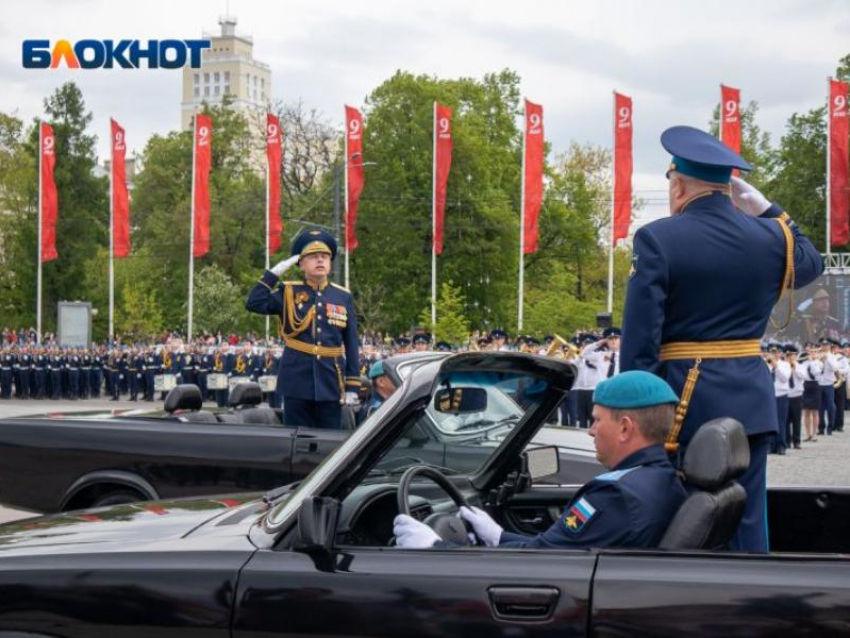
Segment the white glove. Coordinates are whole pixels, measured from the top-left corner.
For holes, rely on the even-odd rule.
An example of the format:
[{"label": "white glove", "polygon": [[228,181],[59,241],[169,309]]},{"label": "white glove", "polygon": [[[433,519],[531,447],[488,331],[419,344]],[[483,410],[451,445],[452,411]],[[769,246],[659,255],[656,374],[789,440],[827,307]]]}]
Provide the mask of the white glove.
[{"label": "white glove", "polygon": [[344,398],[345,405],[351,406],[360,404],[358,392],[345,392],[345,400]]},{"label": "white glove", "polygon": [[737,207],[750,216],[757,217],[761,215],[771,206],[771,202],[757,189],[738,177],[733,176],[731,179],[732,195],[733,200]]},{"label": "white glove", "polygon": [[404,548],[412,548],[417,549],[433,547],[434,544],[442,539],[427,525],[407,515],[401,514],[395,517],[393,531],[398,546]]},{"label": "white glove", "polygon": [[286,271],[290,268],[297,263],[300,258],[300,255],[294,255],[280,262],[274,266],[270,269],[272,273],[279,277]]},{"label": "white glove", "polygon": [[499,545],[500,540],[503,530],[486,512],[476,507],[468,507],[462,506],[460,509],[460,517],[471,524],[477,537],[488,547],[494,547]]}]

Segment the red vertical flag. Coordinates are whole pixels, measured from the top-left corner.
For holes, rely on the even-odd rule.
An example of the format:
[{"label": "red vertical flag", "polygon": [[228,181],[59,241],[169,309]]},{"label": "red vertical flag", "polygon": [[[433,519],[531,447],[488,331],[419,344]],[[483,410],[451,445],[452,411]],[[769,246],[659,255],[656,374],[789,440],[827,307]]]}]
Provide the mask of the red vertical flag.
[{"label": "red vertical flag", "polygon": [[346,120],[346,169],[347,173],[346,214],[346,251],[353,252],[358,246],[356,232],[357,210],[359,198],[364,186],[364,173],[362,140],[363,130],[362,114],[356,108],[345,106]]},{"label": "red vertical flag", "polygon": [[126,181],[126,168],[125,164],[126,146],[125,130],[113,119],[111,119],[112,157],[112,212],[113,234],[113,257],[127,257],[130,253],[129,197]]},{"label": "red vertical flag", "polygon": [[280,212],[281,194],[280,186],[283,140],[279,119],[271,114],[267,114],[267,161],[268,165],[267,176],[268,199],[267,222],[268,232],[267,243],[269,255],[275,253],[281,248],[281,236],[283,228]]},{"label": "red vertical flag", "polygon": [[58,216],[58,199],[56,186],[54,178],[55,158],[55,137],[52,127],[48,124],[41,122],[40,127],[40,167],[41,243],[41,261],[46,262],[56,259],[58,255],[56,247],[56,227]]},{"label": "red vertical flag", "polygon": [[452,110],[448,107],[435,102],[433,137],[434,151],[433,190],[433,250],[438,255],[442,255],[443,245],[444,216],[447,192],[447,184],[452,158],[452,145],[451,124]]},{"label": "red vertical flag", "polygon": [[614,151],[613,216],[613,240],[615,246],[618,240],[628,237],[631,216],[633,159],[632,151],[633,123],[633,111],[631,98],[615,92]]},{"label": "red vertical flag", "polygon": [[193,194],[194,218],[194,237],[192,249],[194,257],[200,257],[206,255],[210,248],[209,230],[210,208],[209,185],[209,176],[211,165],[211,145],[212,131],[211,120],[209,116],[199,114],[195,116],[194,141]]},{"label": "red vertical flag", "polygon": [[829,164],[828,182],[829,186],[828,200],[830,221],[830,243],[834,246],[847,244],[850,239],[850,167],[848,163],[848,134],[850,130],[850,119],[848,119],[848,83],[830,79],[829,114],[829,138],[828,142]]},{"label": "red vertical flag", "polygon": [[525,100],[525,139],[523,213],[524,237],[523,254],[528,254],[536,252],[538,248],[538,219],[542,201],[543,189],[544,147],[543,114],[542,106]]},{"label": "red vertical flag", "polygon": [[720,133],[721,141],[736,153],[740,153],[742,135],[741,130],[740,107],[740,90],[723,85],[721,85],[721,100]]}]

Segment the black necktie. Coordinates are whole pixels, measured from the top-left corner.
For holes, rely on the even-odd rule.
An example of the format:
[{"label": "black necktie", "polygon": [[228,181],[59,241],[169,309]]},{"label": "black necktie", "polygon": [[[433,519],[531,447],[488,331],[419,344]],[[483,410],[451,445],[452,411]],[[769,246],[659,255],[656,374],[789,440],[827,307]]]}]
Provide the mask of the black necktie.
[{"label": "black necktie", "polygon": [[613,376],[614,376],[615,371],[616,359],[616,353],[612,353],[612,354],[607,374],[608,379],[609,378]]},{"label": "black necktie", "polygon": [[789,385],[791,389],[795,388],[794,368],[792,368],[791,375],[789,381]]}]

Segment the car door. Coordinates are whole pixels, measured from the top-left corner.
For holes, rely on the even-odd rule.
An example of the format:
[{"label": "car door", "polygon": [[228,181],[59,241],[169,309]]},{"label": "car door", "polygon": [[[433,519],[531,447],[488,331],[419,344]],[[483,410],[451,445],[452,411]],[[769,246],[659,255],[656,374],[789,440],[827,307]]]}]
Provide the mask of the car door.
[{"label": "car door", "polygon": [[722,636],[726,638],[758,636],[836,636],[850,634],[850,557],[837,555],[772,554],[764,555],[700,552],[688,553],[632,552],[606,551],[600,554],[593,585],[591,631],[594,636]]},{"label": "car door", "polygon": [[271,636],[477,636],[581,636],[586,634],[589,604],[589,589],[596,557],[589,551],[508,550],[465,548],[416,550],[352,547],[338,549],[332,566],[318,564],[308,555],[294,551],[258,550],[241,572],[233,630],[233,638]]}]

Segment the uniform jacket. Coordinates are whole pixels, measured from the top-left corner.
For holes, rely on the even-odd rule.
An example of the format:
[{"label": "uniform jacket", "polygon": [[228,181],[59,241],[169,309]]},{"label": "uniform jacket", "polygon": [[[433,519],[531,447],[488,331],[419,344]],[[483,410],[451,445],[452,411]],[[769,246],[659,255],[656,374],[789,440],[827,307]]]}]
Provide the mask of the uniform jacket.
[{"label": "uniform jacket", "polygon": [[[290,320],[301,321],[315,308],[315,317],[302,333],[292,337],[303,344],[345,348],[343,357],[316,356],[286,346],[278,372],[278,385],[284,397],[315,401],[337,401],[342,399],[345,390],[356,391],[359,386],[359,347],[357,335],[356,315],[352,296],[348,290],[333,283],[314,288],[302,281],[278,282],[278,278],[268,270],[251,292],[245,305],[249,311],[280,317],[284,335],[292,335],[295,329]],[[288,308],[285,302],[285,289],[291,288],[295,308]]]},{"label": "uniform jacket", "polygon": [[[632,268],[628,286],[621,346],[621,370],[646,370],[662,376],[679,396],[694,360],[659,361],[660,345],[675,342],[762,339],[773,307],[779,297],[786,263],[786,243],[779,223],[773,219],[783,212],[775,204],[758,219],[737,211],[728,195],[716,191],[691,201],[679,215],[654,221],[640,228],[635,235]],[[687,443],[700,425],[715,417],[729,416],[742,422],[749,436],[778,430],[772,377],[761,356],[703,360],[679,441]],[[795,286],[799,288],[813,282],[823,271],[823,259],[808,239],[792,224],[794,239]]]},{"label": "uniform jacket", "polygon": [[546,532],[530,537],[507,532],[502,532],[499,547],[550,548],[591,547],[620,547],[649,548],[657,546],[673,517],[686,498],[687,494],[667,456],[662,445],[653,445],[633,453],[624,459],[610,472],[597,476],[578,491],[561,516]]}]

